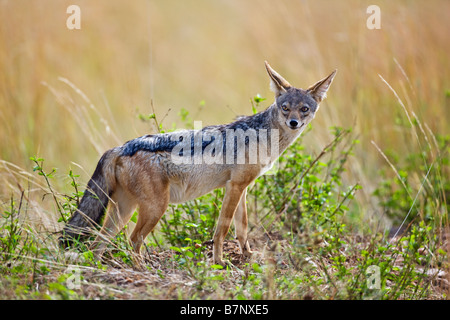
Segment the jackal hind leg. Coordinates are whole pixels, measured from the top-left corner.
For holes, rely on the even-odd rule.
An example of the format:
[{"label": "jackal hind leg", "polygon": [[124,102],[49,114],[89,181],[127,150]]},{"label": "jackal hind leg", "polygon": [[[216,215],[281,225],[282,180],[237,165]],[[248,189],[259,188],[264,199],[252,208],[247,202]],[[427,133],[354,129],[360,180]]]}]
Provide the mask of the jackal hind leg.
[{"label": "jackal hind leg", "polygon": [[148,195],[143,199],[139,202],[139,211],[137,223],[134,229],[130,238],[136,253],[140,253],[140,250],[144,240],[147,236],[154,228],[159,221],[166,210],[168,206],[169,202],[169,191],[157,194],[153,192],[153,196]]},{"label": "jackal hind leg", "polygon": [[218,221],[213,240],[213,259],[214,263],[224,266],[225,262],[222,260],[223,248],[223,243],[226,236],[228,232],[236,210],[247,185],[243,187],[241,184],[233,182],[234,181],[230,180],[226,183],[226,188],[221,210]]},{"label": "jackal hind leg", "polygon": [[111,204],[103,225],[99,233],[91,246],[92,249],[96,258],[100,258],[102,255],[110,239],[116,236],[117,234],[129,220],[136,205],[132,197],[119,187],[112,196],[112,202]]},{"label": "jackal hind leg", "polygon": [[248,222],[247,214],[246,197],[247,189],[245,189],[242,195],[234,216],[234,220],[236,236],[239,242],[242,254],[247,257],[251,256],[252,252],[249,245],[248,240],[248,236],[247,232]]}]

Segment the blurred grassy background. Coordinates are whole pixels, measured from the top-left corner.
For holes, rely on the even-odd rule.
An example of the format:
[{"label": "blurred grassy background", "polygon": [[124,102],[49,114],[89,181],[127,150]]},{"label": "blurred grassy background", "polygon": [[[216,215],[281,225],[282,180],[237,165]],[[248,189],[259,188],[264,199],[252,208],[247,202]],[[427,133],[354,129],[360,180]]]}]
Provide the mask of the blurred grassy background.
[{"label": "blurred grassy background", "polygon": [[[349,178],[362,183],[366,200],[370,202],[370,190],[377,181],[378,169],[385,161],[371,143],[372,139],[384,152],[393,149],[401,153],[405,145],[405,134],[400,133],[399,121],[405,114],[394,94],[380,78],[379,74],[395,89],[408,109],[414,112],[434,133],[449,134],[450,104],[449,51],[450,1],[376,1],[381,9],[381,30],[368,30],[366,8],[375,1],[361,1],[225,0],[209,1],[143,0],[123,1],[1,0],[0,8],[0,158],[28,169],[32,167],[29,156],[38,155],[65,174],[75,161],[86,170],[81,179],[85,182],[95,166],[99,156],[106,149],[155,130],[148,122],[140,121],[138,114],[152,114],[151,100],[158,118],[166,129],[181,125],[178,114],[183,108],[189,111],[191,120],[201,120],[205,125],[229,122],[239,114],[252,114],[250,99],[257,94],[268,98],[260,107],[260,111],[274,101],[264,66],[265,59],[295,86],[305,88],[337,68],[338,74],[305,142],[308,151],[318,153],[331,139],[329,126],[353,127],[361,142],[355,150],[356,157],[349,169]],[[81,7],[81,30],[69,30],[66,26],[66,7],[75,3]]]}]

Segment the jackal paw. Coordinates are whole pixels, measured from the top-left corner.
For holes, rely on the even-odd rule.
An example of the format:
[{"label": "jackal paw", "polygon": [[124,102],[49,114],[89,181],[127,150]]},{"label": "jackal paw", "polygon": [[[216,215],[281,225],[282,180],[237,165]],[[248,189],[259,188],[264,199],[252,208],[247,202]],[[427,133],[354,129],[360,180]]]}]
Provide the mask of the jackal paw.
[{"label": "jackal paw", "polygon": [[243,254],[244,257],[250,257],[252,256],[254,252],[250,250],[243,250],[242,254]]},{"label": "jackal paw", "polygon": [[228,266],[232,266],[233,265],[230,261],[221,259],[215,259],[213,260],[215,265],[219,265],[223,267],[224,268]]},{"label": "jackal paw", "polygon": [[226,265],[225,261],[223,260],[217,260],[213,263],[216,265],[219,265],[223,267],[227,266]]}]

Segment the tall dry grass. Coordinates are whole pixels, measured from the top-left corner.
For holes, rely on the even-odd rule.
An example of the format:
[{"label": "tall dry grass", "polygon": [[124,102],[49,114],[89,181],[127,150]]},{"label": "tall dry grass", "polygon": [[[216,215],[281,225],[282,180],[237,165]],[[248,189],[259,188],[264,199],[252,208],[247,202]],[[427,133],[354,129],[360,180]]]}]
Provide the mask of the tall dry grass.
[{"label": "tall dry grass", "polygon": [[[266,59],[295,86],[306,87],[337,68],[338,74],[325,102],[315,120],[313,131],[305,141],[308,151],[318,153],[331,138],[328,128],[332,126],[353,127],[361,141],[349,170],[348,179],[359,181],[364,188],[359,195],[363,204],[361,211],[376,212],[376,204],[371,194],[377,183],[379,167],[387,164],[371,140],[384,152],[391,150],[406,154],[410,151],[411,132],[398,125],[398,119],[405,117],[405,110],[416,115],[427,129],[427,137],[432,141],[432,134],[448,134],[449,104],[449,43],[448,39],[450,2],[446,1],[378,1],[381,11],[381,30],[369,30],[366,25],[368,1],[199,1],[186,2],[176,1],[78,1],[81,11],[81,30],[67,30],[66,25],[66,9],[73,1],[42,0],[37,2],[21,0],[2,0],[0,8],[0,158],[27,170],[32,168],[29,156],[38,155],[46,159],[46,165],[60,168],[61,177],[71,168],[80,173],[82,182],[87,180],[103,150],[156,129],[147,122],[142,122],[137,115],[152,113],[151,100],[158,118],[167,129],[175,122],[180,125],[178,114],[184,107],[193,119],[202,120],[204,124],[214,124],[232,120],[237,115],[251,113],[250,98],[257,94],[268,98],[261,108],[269,105],[272,99],[263,63]],[[10,196],[11,190],[6,182],[0,188],[3,202]],[[2,169],[2,179],[12,185],[16,185],[7,169]],[[387,84],[397,91],[398,99]],[[68,179],[61,179],[63,188]]]}]

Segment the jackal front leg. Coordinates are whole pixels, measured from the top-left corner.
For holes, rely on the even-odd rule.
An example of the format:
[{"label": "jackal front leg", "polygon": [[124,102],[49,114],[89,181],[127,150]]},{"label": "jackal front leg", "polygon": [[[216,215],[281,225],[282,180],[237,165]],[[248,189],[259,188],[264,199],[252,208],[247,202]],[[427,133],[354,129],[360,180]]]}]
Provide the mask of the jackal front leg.
[{"label": "jackal front leg", "polygon": [[214,240],[213,249],[213,259],[215,264],[226,265],[222,259],[222,255],[223,243],[226,236],[228,232],[236,210],[247,185],[243,186],[240,184],[229,180],[226,184],[226,188],[221,210],[218,221],[213,240]]}]

